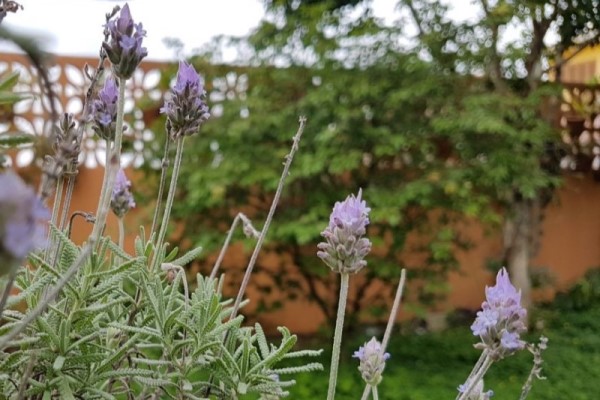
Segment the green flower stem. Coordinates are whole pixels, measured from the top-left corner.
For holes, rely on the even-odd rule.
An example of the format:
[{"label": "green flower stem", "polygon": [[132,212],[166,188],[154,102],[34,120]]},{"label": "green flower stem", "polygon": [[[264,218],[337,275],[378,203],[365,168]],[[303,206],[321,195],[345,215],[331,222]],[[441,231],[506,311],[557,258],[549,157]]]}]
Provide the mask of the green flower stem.
[{"label": "green flower stem", "polygon": [[160,259],[159,255],[161,254],[164,241],[165,238],[169,220],[177,185],[177,181],[182,160],[184,140],[185,136],[181,135],[177,140],[177,146],[173,170],[169,190],[167,197],[165,208],[156,244],[153,262],[151,264],[154,270],[158,270]]},{"label": "green flower stem", "polygon": [[385,353],[385,351],[389,342],[394,324],[395,324],[398,312],[400,305],[406,278],[406,270],[403,268],[401,271],[401,275],[394,301],[387,324],[385,332],[383,338],[381,348],[381,354]]},{"label": "green flower stem", "polygon": [[[406,270],[403,268],[401,271],[401,275],[400,279],[393,304],[392,309],[390,313],[386,327],[381,346],[381,354],[384,354],[390,339],[391,335],[392,329],[395,324],[398,312],[400,305],[406,278]],[[371,389],[371,385],[367,385],[364,390],[362,400],[366,400]]]},{"label": "green flower stem", "polygon": [[118,220],[119,237],[118,242],[119,247],[122,249],[124,248],[124,240],[125,234],[124,225],[124,221],[123,217],[119,217]]},{"label": "green flower stem", "polygon": [[474,373],[473,373],[476,369],[475,367],[470,375],[470,377],[467,381],[467,386],[464,392],[460,394],[457,398],[457,400],[464,400],[468,398],[468,396],[478,382],[483,379],[485,374],[493,362],[492,358],[487,355],[487,352],[478,370]]},{"label": "green flower stem", "polygon": [[[481,354],[479,358],[466,380],[466,382],[470,382],[470,381],[473,377],[479,370],[481,366],[485,360],[487,356],[487,350],[484,350]],[[461,394],[457,395],[457,400],[460,395]]]},{"label": "green flower stem", "polygon": [[165,137],[166,137],[164,153],[163,158],[161,164],[161,175],[157,199],[152,222],[150,233],[150,238],[154,234],[157,227],[158,218],[161,209],[165,183],[166,183],[167,173],[169,162],[169,156],[170,144],[171,140],[167,131]]},{"label": "green flower stem", "polygon": [[329,386],[327,400],[334,400],[337,380],[342,337],[345,312],[349,283],[349,274],[342,272],[341,275],[339,299],[334,338],[330,371]]},{"label": "green flower stem", "polygon": [[[75,175],[69,173],[67,180],[67,185],[65,197],[63,201],[60,221],[56,228],[62,232],[65,228],[67,218],[74,188],[75,180]],[[60,242],[55,245],[55,252],[50,264],[54,266],[62,249],[62,242]]]},{"label": "green flower stem", "polygon": [[2,315],[4,310],[4,307],[11,291],[19,268],[13,267],[11,270],[10,274],[3,292],[2,296],[0,300],[0,320],[2,319]]},{"label": "green flower stem", "polygon": [[362,395],[361,400],[368,400],[372,388],[370,384],[366,384],[365,388]]},{"label": "green flower stem", "polygon": [[107,163],[105,169],[105,180],[102,187],[100,199],[97,210],[94,228],[91,235],[91,239],[97,243],[103,232],[110,206],[110,201],[111,195],[120,165],[121,148],[123,133],[124,110],[126,78],[119,78],[119,94],[117,106],[117,112],[115,136],[114,144],[111,149],[107,140],[107,153],[111,153],[107,157]]},{"label": "green flower stem", "polygon": [[[109,171],[109,167],[111,156],[111,140],[106,138],[105,163],[105,172],[103,176],[103,180],[100,195],[98,208],[99,210],[100,204],[104,204],[104,200],[107,193],[106,188],[108,184]],[[98,211],[94,217],[94,225],[97,220]],[[93,232],[95,229],[93,227]]]},{"label": "green flower stem", "polygon": [[230,241],[237,226],[239,221],[243,221],[244,229],[249,228],[252,230],[251,236],[255,238],[260,238],[260,233],[255,230],[251,225],[250,221],[243,213],[239,212],[234,219],[232,224],[229,230],[223,245],[221,249],[217,259],[214,265],[210,275],[210,279],[214,279],[219,269],[226,252],[229,246]]},{"label": "green flower stem", "polygon": [[293,143],[290,152],[286,155],[284,167],[268,214],[255,246],[234,303],[230,320],[236,317],[252,273],[255,264],[262,246],[281,196],[285,181],[289,174],[289,170],[291,166],[294,156],[299,147],[299,143],[305,128],[306,122],[306,117],[299,117],[299,127],[293,139]]},{"label": "green flower stem", "polygon": [[[51,217],[50,224],[56,226],[56,222],[58,218],[64,183],[63,177],[61,175],[58,179],[55,191],[54,203]],[[54,232],[50,231],[47,244],[46,249],[44,256],[44,261],[49,261],[49,259],[51,252],[54,247]]]},{"label": "green flower stem", "polygon": [[217,260],[214,265],[210,275],[210,280],[215,278],[221,263],[227,250],[232,237],[236,227],[240,219],[240,213],[238,213],[234,219],[232,224],[229,230],[224,243],[218,256]]},{"label": "green flower stem", "polygon": [[70,207],[73,193],[76,179],[75,178],[77,172],[69,175],[67,179],[67,187],[64,201],[63,202],[63,207],[61,215],[61,219],[57,229],[64,230],[69,212]]},{"label": "green flower stem", "polygon": [[372,386],[373,400],[378,400],[378,393],[377,386]]}]

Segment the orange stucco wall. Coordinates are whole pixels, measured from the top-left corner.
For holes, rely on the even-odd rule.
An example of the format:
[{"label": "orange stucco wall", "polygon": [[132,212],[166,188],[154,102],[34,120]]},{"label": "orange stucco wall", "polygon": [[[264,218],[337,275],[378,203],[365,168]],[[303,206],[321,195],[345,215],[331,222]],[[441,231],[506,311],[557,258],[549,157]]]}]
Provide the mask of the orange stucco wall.
[{"label": "orange stucco wall", "polygon": [[[565,180],[555,199],[545,210],[541,227],[542,233],[539,251],[531,264],[549,267],[556,279],[556,290],[564,289],[570,286],[591,267],[600,266],[600,184],[587,177],[569,176]],[[481,225],[474,222],[465,225],[468,235],[474,244],[473,248],[458,255],[462,269],[450,276],[451,291],[446,302],[439,307],[444,311],[457,307],[475,309],[479,307],[484,296],[484,286],[493,282],[493,277],[484,267],[487,259],[497,257],[501,250],[501,233],[485,232]],[[315,332],[323,322],[324,317],[318,307],[303,299],[285,303],[283,309],[260,315],[261,323],[270,331],[284,324],[298,334]],[[71,210],[93,211],[96,207],[102,178],[103,168],[91,169],[82,169],[79,175]],[[139,224],[151,218],[152,209],[137,209],[126,216],[126,249],[131,252]],[[241,268],[247,260],[247,254],[242,254],[241,248],[233,246],[223,263],[223,270],[231,273],[232,269]],[[91,231],[91,226],[79,219],[74,225],[73,237],[76,242],[82,242]],[[260,264],[267,265],[292,262],[283,255],[266,252],[261,257]],[[116,221],[110,216],[106,233],[116,238]],[[257,304],[258,292],[250,290],[248,296],[253,304]],[[266,277],[257,276],[252,279],[265,280]],[[135,187],[135,175],[130,170],[129,175],[133,177]]]}]

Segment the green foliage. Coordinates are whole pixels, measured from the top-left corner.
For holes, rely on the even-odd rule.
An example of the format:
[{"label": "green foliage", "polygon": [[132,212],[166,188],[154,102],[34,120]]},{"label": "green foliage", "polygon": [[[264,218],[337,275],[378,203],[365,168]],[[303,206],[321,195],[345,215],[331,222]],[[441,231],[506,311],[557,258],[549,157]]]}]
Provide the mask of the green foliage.
[{"label": "green foliage", "polygon": [[[23,100],[29,96],[22,93],[18,93],[14,90],[19,78],[19,72],[7,73],[0,75],[0,120],[5,119],[11,115],[13,105],[22,100]],[[27,134],[15,132],[6,132],[1,134],[0,135],[0,166],[4,164],[6,159],[5,151],[20,146],[34,142],[34,136]]]},{"label": "green foliage", "polygon": [[[493,33],[490,24],[512,20],[527,20],[540,6],[510,7],[508,16],[499,9],[472,25],[448,19],[448,7],[437,1],[403,1],[399,3],[420,25],[415,48],[398,48],[397,41],[404,27],[385,27],[374,17],[368,2],[267,1],[267,18],[244,42],[249,50],[246,67],[213,66],[208,53],[194,60],[207,79],[207,89],[214,93],[213,117],[191,143],[183,165],[182,180],[187,183],[174,209],[175,218],[186,223],[181,236],[173,239],[177,242],[201,242],[209,254],[221,245],[221,237],[239,210],[245,212],[258,227],[266,214],[279,177],[278,170],[287,151],[298,114],[308,116],[308,127],[279,209],[270,247],[291,256],[294,265],[257,269],[289,288],[289,297],[307,296],[319,304],[328,322],[333,322],[334,304],[315,287],[328,283],[326,267],[305,256],[313,252],[334,203],[363,187],[365,198],[372,209],[370,230],[378,250],[369,260],[370,266],[356,290],[361,296],[373,283],[393,285],[400,266],[408,264],[410,278],[430,281],[410,297],[428,305],[442,299],[447,292],[446,274],[457,267],[456,252],[469,248],[471,238],[461,235],[458,225],[476,219],[497,228],[515,201],[542,197],[546,201],[559,183],[556,152],[558,136],[542,114],[544,100],[556,95],[556,89],[534,77],[524,77],[518,66],[526,62],[528,41],[511,47],[494,59],[488,47]],[[378,291],[375,297],[349,305],[349,316],[386,303],[385,291]],[[492,77],[492,62],[507,66],[499,80]]]},{"label": "green foliage", "polygon": [[555,304],[562,309],[567,310],[591,310],[597,308],[600,304],[600,268],[596,268],[588,271],[578,282],[565,292],[559,293],[556,298]]},{"label": "green foliage", "polygon": [[[140,399],[156,393],[163,398],[199,398],[208,390],[217,398],[242,398],[248,393],[286,395],[286,388],[294,384],[293,380],[273,380],[273,374],[283,375],[322,369],[319,363],[298,364],[292,368],[279,366],[283,359],[320,355],[318,351],[291,351],[297,339],[284,328],[280,330],[283,337],[280,346],[270,345],[259,324],[253,329],[242,327],[243,316],[232,317],[232,302],[222,297],[223,280],[214,280],[198,275],[196,288],[188,299],[181,289],[184,277],[182,272],[170,277],[148,269],[148,255],[155,249],[152,242],[145,242],[138,236],[136,256],[131,256],[106,238],[102,239],[97,251],[67,285],[61,296],[49,306],[48,310],[27,327],[23,335],[11,342],[0,354],[0,397],[13,398],[19,393],[28,398],[39,396],[46,398],[120,398],[128,394]],[[48,287],[54,284],[79,255],[81,249],[70,241],[62,232],[53,229],[62,250],[56,263],[48,263],[35,254],[30,257],[31,268],[21,268],[16,279],[17,294],[8,298],[7,305],[13,309],[4,310],[0,336],[4,335],[20,323],[27,315],[19,311],[24,304],[29,311],[43,301]],[[195,249],[172,262],[191,262],[201,251]]]},{"label": "green foliage", "polygon": [[[464,325],[438,333],[416,334],[412,332],[394,335],[387,350],[391,355],[386,367],[379,389],[380,397],[392,400],[419,400],[455,398],[458,385],[462,383],[480,354],[472,346],[475,340],[470,330]],[[600,373],[600,354],[597,350],[600,340],[597,334],[600,324],[597,307],[586,310],[567,313],[553,305],[549,308],[534,313],[533,319],[544,325],[543,331],[534,331],[526,338],[534,341],[542,334],[549,338],[548,348],[543,354],[544,361],[542,373],[548,380],[535,382],[528,398],[543,400],[565,399],[594,400],[598,396],[594,378]],[[498,399],[517,399],[531,366],[532,354],[523,351],[492,366],[485,378],[486,389],[492,389]],[[343,348],[337,398],[344,400],[355,399],[362,390],[358,362],[350,356],[364,341],[364,336],[355,336],[347,340]],[[322,375],[299,377],[297,385],[291,390],[291,397],[299,400],[320,398],[323,386],[327,384],[327,377]]]}]

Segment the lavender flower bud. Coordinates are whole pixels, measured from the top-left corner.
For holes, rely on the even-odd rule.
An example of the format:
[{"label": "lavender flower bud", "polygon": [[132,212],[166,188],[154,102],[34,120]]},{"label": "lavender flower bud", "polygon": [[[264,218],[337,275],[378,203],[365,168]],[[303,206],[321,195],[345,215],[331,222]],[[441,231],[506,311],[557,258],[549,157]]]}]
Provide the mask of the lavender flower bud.
[{"label": "lavender flower bud", "polygon": [[384,353],[380,343],[379,343],[374,336],[369,342],[365,343],[365,345],[360,347],[358,351],[354,352],[352,357],[360,359],[360,364],[358,368],[361,373],[363,380],[368,384],[372,386],[378,385],[382,379],[382,374],[385,367],[385,361],[390,358],[390,353]]},{"label": "lavender flower bud", "polygon": [[116,20],[109,21],[105,26],[105,31],[108,31],[110,38],[110,42],[103,42],[102,46],[113,66],[113,70],[116,76],[126,79],[130,78],[142,59],[147,56],[147,49],[142,46],[143,37],[146,37],[146,32],[143,28],[141,23],[135,25],[131,16],[128,4],[125,4]]},{"label": "lavender flower bud", "polygon": [[521,306],[521,293],[511,284],[506,269],[502,268],[498,273],[496,279],[496,286],[486,287],[486,300],[482,305],[482,310],[477,313],[477,317],[471,328],[473,334],[481,338],[481,342],[475,346],[480,349],[486,349],[492,358],[497,360],[524,348],[526,343],[520,339],[520,334],[526,331],[525,321],[527,313],[526,309]]},{"label": "lavender flower bud", "polygon": [[336,202],[330,217],[329,226],[320,234],[325,238],[324,242],[319,243],[317,255],[335,272],[342,273],[355,273],[368,264],[364,259],[371,249],[371,243],[368,239],[363,237],[366,233],[366,226],[369,222],[368,215],[370,209],[366,205],[365,201],[361,200],[362,188],[356,198],[354,195],[348,196],[344,202]]},{"label": "lavender flower bud", "polygon": [[0,174],[0,223],[0,276],[8,273],[16,264],[21,262],[30,251],[44,246],[46,237],[45,223],[50,217],[49,211],[44,207],[32,188],[26,185],[19,176],[12,172],[8,171]]},{"label": "lavender flower bud", "polygon": [[167,96],[160,112],[166,114],[167,118],[167,129],[172,139],[174,140],[183,135],[192,135],[198,132],[201,126],[210,116],[208,107],[203,99],[206,94],[201,78],[192,65],[182,61],[179,64],[179,68],[175,85]]},{"label": "lavender flower bud", "polygon": [[119,92],[115,80],[110,78],[105,81],[104,87],[100,91],[97,98],[92,102],[91,109],[90,118],[94,123],[93,130],[102,138],[108,140],[114,139],[115,135],[118,96]]},{"label": "lavender flower bud", "polygon": [[117,174],[116,179],[111,198],[110,206],[113,212],[117,217],[122,218],[128,211],[136,206],[133,196],[130,191],[131,183],[127,178],[123,170],[120,169]]}]

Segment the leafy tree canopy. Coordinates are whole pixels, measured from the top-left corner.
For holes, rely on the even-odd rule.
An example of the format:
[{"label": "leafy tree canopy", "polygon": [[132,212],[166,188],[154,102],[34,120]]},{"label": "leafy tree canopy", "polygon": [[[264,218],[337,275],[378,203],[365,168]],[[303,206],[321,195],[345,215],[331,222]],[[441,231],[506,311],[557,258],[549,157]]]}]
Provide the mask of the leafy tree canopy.
[{"label": "leafy tree canopy", "polygon": [[[555,133],[543,113],[542,104],[554,90],[543,84],[552,50],[543,40],[551,28],[559,34],[559,43],[565,47],[592,28],[583,19],[596,16],[592,2],[480,1],[480,19],[458,22],[450,18],[448,5],[436,1],[404,0],[399,2],[404,20],[390,28],[374,17],[371,1],[303,1],[265,0],[266,18],[251,36],[236,40],[245,67],[214,66],[208,53],[194,60],[207,78],[214,117],[196,137],[188,142],[181,180],[186,183],[173,212],[185,225],[178,239],[206,244],[215,249],[236,213],[241,210],[252,217],[258,227],[266,214],[300,114],[308,116],[308,126],[270,236],[272,248],[291,254],[291,262],[269,272],[273,283],[290,287],[291,296],[310,295],[328,316],[334,312],[325,292],[333,292],[326,268],[313,254],[334,202],[361,188],[372,210],[370,227],[376,247],[352,307],[357,313],[365,303],[384,306],[386,300],[361,297],[374,282],[392,282],[402,264],[408,263],[413,276],[425,277],[430,283],[419,288],[420,300],[433,301],[446,291],[445,273],[456,266],[456,250],[469,243],[457,232],[455,221],[470,217],[499,223],[501,206],[509,206],[516,196],[533,198],[557,184]],[[507,44],[501,42],[502,34],[516,25],[521,35]],[[587,12],[577,10],[585,2]],[[412,233],[421,239],[407,240]]]}]

